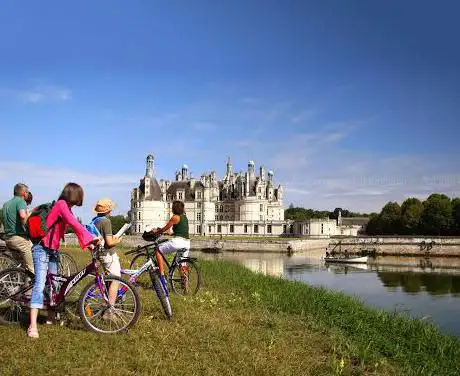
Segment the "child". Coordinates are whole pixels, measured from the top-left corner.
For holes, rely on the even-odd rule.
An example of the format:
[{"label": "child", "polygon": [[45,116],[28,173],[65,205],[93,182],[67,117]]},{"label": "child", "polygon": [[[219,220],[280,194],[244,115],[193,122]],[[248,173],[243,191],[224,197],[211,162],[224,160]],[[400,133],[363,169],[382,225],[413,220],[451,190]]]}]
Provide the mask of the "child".
[{"label": "child", "polygon": [[[81,248],[84,249],[91,245],[99,244],[101,239],[94,236],[85,229],[79,222],[73,214],[71,210],[72,206],[82,206],[84,194],[82,187],[75,183],[68,183],[64,188],[58,200],[53,207],[47,217],[46,224],[49,228],[60,217],[61,219],[55,225],[52,230],[47,233],[41,241],[32,248],[32,254],[35,272],[35,279],[32,291],[30,306],[30,325],[27,331],[28,336],[34,338],[38,338],[37,319],[39,309],[43,309],[44,295],[44,289],[48,269],[52,274],[57,274],[57,263],[60,240],[64,235],[68,225],[72,227],[79,241]],[[47,324],[52,324],[52,311],[48,311],[48,319]]]},{"label": "child", "polygon": [[[158,249],[164,254],[176,251],[182,249],[187,249],[183,254],[183,257],[188,257],[190,246],[189,233],[188,220],[185,214],[184,203],[180,201],[173,201],[172,208],[173,215],[166,225],[160,229],[152,230],[152,234],[159,234],[168,231],[172,226],[173,234],[171,239],[158,245]],[[163,262],[157,257],[159,267],[161,272],[163,273]]]},{"label": "child", "polygon": [[[121,277],[121,267],[118,255],[112,248],[119,244],[122,238],[114,237],[112,231],[112,225],[109,217],[115,205],[115,204],[111,199],[100,199],[96,204],[93,210],[97,215],[92,221],[102,236],[104,243],[104,248],[109,252],[101,259],[105,270],[107,270],[113,275]],[[114,304],[117,294],[119,283],[112,282],[109,289],[109,303]]]}]

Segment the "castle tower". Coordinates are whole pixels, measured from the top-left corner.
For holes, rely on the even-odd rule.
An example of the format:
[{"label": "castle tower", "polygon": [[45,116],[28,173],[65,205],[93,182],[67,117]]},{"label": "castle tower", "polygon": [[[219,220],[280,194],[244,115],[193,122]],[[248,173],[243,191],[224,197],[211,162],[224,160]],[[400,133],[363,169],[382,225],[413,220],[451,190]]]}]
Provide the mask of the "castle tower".
[{"label": "castle tower", "polygon": [[151,154],[149,154],[146,159],[146,171],[145,176],[148,177],[152,178],[154,173],[154,156]]},{"label": "castle tower", "polygon": [[259,172],[260,178],[262,181],[265,180],[265,168],[262,166],[260,166],[260,168]]},{"label": "castle tower", "polygon": [[252,180],[254,179],[255,175],[255,165],[253,160],[250,160],[248,163],[248,169],[249,179]]},{"label": "castle tower", "polygon": [[183,181],[187,180],[188,176],[188,165],[184,164],[183,163],[182,170],[182,179]]},{"label": "castle tower", "polygon": [[226,172],[226,180],[230,180],[230,178],[233,173],[233,168],[230,157],[228,157]]}]

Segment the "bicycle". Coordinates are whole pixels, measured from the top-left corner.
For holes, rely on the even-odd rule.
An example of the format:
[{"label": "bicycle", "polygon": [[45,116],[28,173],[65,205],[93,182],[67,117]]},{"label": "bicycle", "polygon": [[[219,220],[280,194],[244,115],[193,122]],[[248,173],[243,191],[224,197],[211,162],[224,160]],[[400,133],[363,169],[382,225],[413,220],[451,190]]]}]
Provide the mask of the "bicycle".
[{"label": "bicycle", "polygon": [[[22,265],[22,261],[5,245],[0,247],[0,271],[7,269],[16,267],[21,269]],[[77,263],[73,257],[69,254],[61,251],[60,253],[59,272],[60,275],[70,276],[78,272],[78,267]],[[4,241],[4,234],[0,232],[0,239]]]},{"label": "bicycle", "polygon": [[[59,314],[65,310],[66,296],[87,276],[95,277],[81,292],[78,302],[78,310],[81,320],[86,328],[92,331],[101,333],[112,334],[125,331],[134,325],[137,321],[141,311],[141,305],[138,293],[132,284],[116,276],[104,276],[104,273],[100,273],[98,264],[101,247],[97,247],[91,250],[92,260],[87,266],[77,273],[68,277],[48,273],[46,279],[46,289],[44,305]],[[0,272],[0,323],[7,325],[19,324],[30,302],[34,276],[31,272],[21,268],[11,268]],[[108,293],[110,285],[113,281],[119,283],[116,301],[112,306],[109,302]],[[127,319],[123,318],[121,314],[127,314]],[[122,324],[114,329],[113,325]]]},{"label": "bicycle", "polygon": [[134,269],[121,269],[121,274],[130,276],[128,280],[131,284],[137,285],[138,280],[142,275],[144,273],[148,271],[152,285],[152,287],[156,293],[159,300],[167,317],[170,318],[172,317],[172,310],[171,305],[169,299],[169,292],[167,286],[167,282],[164,276],[160,272],[159,267],[155,265],[155,254],[156,250],[147,249],[146,252],[147,258],[147,262],[143,264],[140,268]]},{"label": "bicycle", "polygon": [[[166,276],[166,280],[170,283],[171,288],[173,292],[183,296],[190,295],[194,295],[199,291],[201,284],[201,276],[200,271],[196,263],[197,259],[190,257],[182,257],[186,249],[182,249],[177,251],[171,263],[169,263],[165,255],[158,249],[158,245],[167,240],[160,240],[161,235],[153,235],[149,240],[151,242],[143,246],[139,246],[132,250],[125,253],[127,255],[136,253],[130,264],[130,269],[139,269],[140,265],[138,264],[142,258],[148,258],[148,252],[151,248],[155,249],[168,269]],[[152,262],[158,267],[156,258],[152,258]],[[196,281],[195,284],[190,282]]]}]

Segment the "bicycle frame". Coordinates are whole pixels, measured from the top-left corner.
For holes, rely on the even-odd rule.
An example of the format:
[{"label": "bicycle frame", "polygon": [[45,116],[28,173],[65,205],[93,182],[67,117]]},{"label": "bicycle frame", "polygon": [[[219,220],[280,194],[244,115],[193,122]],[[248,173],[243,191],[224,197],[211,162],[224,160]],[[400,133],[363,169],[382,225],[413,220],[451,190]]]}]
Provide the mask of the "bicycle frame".
[{"label": "bicycle frame", "polygon": [[[82,279],[89,275],[95,276],[99,291],[104,292],[104,300],[108,303],[109,300],[107,292],[104,287],[104,276],[98,272],[97,255],[97,251],[92,251],[92,262],[79,272],[71,276],[67,277],[51,273],[47,273],[45,286],[48,286],[50,290],[49,300],[45,300],[45,305],[49,305],[51,307],[61,305],[65,300],[65,298]],[[30,285],[26,290],[22,290],[8,297],[11,299],[24,303],[28,303],[31,298],[15,299],[14,295],[20,294],[27,290],[31,289]],[[55,292],[53,287],[55,283],[61,283],[61,285],[58,292]]]},{"label": "bicycle frame", "polygon": [[[134,283],[135,283],[139,277],[141,275],[148,270],[155,271],[159,270],[159,268],[158,267],[154,265],[153,261],[150,255],[149,256],[148,261],[144,264],[137,270],[129,269],[121,269],[121,274],[129,275],[130,277],[127,282]],[[163,287],[164,290],[167,297],[169,297],[169,291],[167,287],[167,283],[164,277],[160,272],[159,274],[159,278]],[[157,252],[159,252],[158,249]]]}]

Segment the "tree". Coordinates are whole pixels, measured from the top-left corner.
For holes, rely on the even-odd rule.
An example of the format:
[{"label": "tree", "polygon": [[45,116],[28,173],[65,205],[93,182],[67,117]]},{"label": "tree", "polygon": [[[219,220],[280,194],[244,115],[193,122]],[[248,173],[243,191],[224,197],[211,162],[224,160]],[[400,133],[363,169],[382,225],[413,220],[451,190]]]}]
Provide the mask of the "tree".
[{"label": "tree", "polygon": [[452,225],[452,204],[450,198],[444,194],[434,193],[429,196],[423,205],[423,211],[421,217],[421,227],[424,234],[431,235],[447,235]]},{"label": "tree", "polygon": [[0,229],[3,225],[3,208],[4,207],[0,208]]},{"label": "tree", "polygon": [[390,234],[392,235],[401,233],[401,209],[400,205],[396,202],[388,202],[383,208],[379,216],[382,223],[382,228],[383,234]]},{"label": "tree", "polygon": [[112,233],[115,234],[122,228],[125,223],[129,222],[128,218],[122,215],[116,215],[114,216],[110,216],[110,220],[112,225]]},{"label": "tree", "polygon": [[373,213],[370,218],[368,223],[366,227],[366,233],[369,235],[382,235],[383,233],[383,227],[381,218],[379,214],[375,213]]},{"label": "tree", "polygon": [[407,198],[401,206],[401,221],[403,233],[409,235],[416,235],[420,229],[420,222],[423,210],[423,203],[419,199],[415,198]]},{"label": "tree", "polygon": [[451,203],[452,207],[452,223],[451,230],[453,235],[460,235],[460,197],[459,199],[458,197],[453,199]]}]

